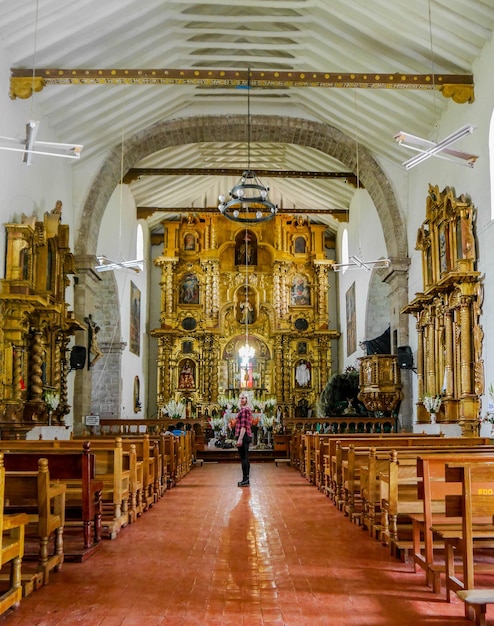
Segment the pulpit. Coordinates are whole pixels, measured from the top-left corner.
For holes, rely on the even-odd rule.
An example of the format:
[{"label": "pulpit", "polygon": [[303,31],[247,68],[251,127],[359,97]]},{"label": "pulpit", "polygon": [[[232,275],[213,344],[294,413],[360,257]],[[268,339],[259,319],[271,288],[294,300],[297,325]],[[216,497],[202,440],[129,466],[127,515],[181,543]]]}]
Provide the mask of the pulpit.
[{"label": "pulpit", "polygon": [[359,390],[358,398],[370,412],[388,414],[397,412],[401,398],[402,398],[400,369],[398,365],[398,359],[396,355],[376,354],[359,358]]}]

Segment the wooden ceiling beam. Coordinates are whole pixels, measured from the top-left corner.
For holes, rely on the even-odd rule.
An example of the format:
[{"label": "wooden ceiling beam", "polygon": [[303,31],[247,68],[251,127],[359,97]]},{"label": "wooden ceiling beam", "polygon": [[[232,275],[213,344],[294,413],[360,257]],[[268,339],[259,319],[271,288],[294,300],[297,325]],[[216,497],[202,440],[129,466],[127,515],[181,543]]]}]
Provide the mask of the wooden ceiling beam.
[{"label": "wooden ceiling beam", "polygon": [[[122,182],[128,184],[133,182],[142,176],[224,176],[241,177],[246,167],[242,168],[130,168],[124,176]],[[311,171],[275,170],[255,169],[256,175],[265,178],[297,178],[320,179],[342,179],[356,187],[357,184],[357,176],[352,172],[331,172]]]},{"label": "wooden ceiling beam", "polygon": [[[181,214],[220,214],[217,207],[196,208],[192,207],[137,207],[137,219],[146,219],[157,213],[161,213],[172,214],[176,213]],[[328,215],[341,222],[348,222],[349,211],[342,209],[306,209],[293,207],[291,208],[278,208],[277,213],[283,215],[324,215]]]},{"label": "wooden ceiling beam", "polygon": [[376,72],[358,73],[297,71],[186,69],[129,69],[49,68],[11,68],[10,97],[24,99],[50,85],[102,85],[125,84],[148,85],[192,84],[213,87],[230,87],[247,86],[265,88],[311,87],[330,88],[364,88],[438,90],[446,97],[450,97],[457,103],[474,102],[474,80],[472,74],[413,74]]}]

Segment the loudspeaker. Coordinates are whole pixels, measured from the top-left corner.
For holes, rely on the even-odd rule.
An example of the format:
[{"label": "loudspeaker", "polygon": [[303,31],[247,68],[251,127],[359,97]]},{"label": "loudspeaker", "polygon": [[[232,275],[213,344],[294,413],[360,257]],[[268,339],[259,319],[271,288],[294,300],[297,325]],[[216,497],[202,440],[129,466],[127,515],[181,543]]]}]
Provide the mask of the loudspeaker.
[{"label": "loudspeaker", "polygon": [[70,358],[70,369],[73,370],[83,369],[85,365],[86,359],[86,348],[83,346],[76,346],[78,345],[72,347]]},{"label": "loudspeaker", "polygon": [[398,364],[400,368],[405,369],[413,369],[413,355],[410,346],[402,346],[397,348],[398,358]]}]

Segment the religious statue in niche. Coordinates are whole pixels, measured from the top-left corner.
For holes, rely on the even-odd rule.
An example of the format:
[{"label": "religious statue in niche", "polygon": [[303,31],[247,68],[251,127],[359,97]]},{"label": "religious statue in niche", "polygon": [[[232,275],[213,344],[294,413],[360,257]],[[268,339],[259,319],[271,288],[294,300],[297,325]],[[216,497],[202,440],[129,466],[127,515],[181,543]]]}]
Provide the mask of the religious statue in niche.
[{"label": "religious statue in niche", "polygon": [[190,273],[185,275],[181,282],[180,286],[179,299],[180,304],[199,304],[199,282],[197,276],[194,274]]},{"label": "religious statue in niche", "polygon": [[441,274],[442,274],[448,271],[448,246],[447,235],[444,224],[439,227],[439,250],[440,270]]},{"label": "religious statue in niche", "polygon": [[194,251],[196,246],[195,235],[192,233],[186,233],[184,239],[184,250],[187,251]]},{"label": "religious statue in niche", "polygon": [[295,413],[296,417],[298,417],[307,418],[309,413],[309,404],[307,399],[306,398],[302,398],[298,403],[295,409]]},{"label": "religious statue in niche", "polygon": [[295,238],[294,249],[295,253],[299,254],[300,253],[305,253],[306,251],[306,241],[304,237],[302,236],[298,236]]},{"label": "religious statue in niche", "polygon": [[304,275],[300,274],[296,274],[293,278],[291,288],[291,306],[302,305],[310,305],[311,301],[310,294],[310,290],[307,279]]},{"label": "religious statue in niche", "polygon": [[235,249],[235,257],[236,265],[257,265],[257,240],[254,233],[247,230],[237,234]]},{"label": "religious statue in niche", "polygon": [[180,370],[178,385],[178,389],[195,389],[195,379],[194,364],[190,359],[186,359],[182,366]]},{"label": "religious statue in niche", "polygon": [[309,387],[311,382],[311,365],[306,359],[299,361],[296,367],[295,374],[296,385],[299,387]]},{"label": "religious statue in niche", "polygon": [[254,295],[248,286],[238,290],[238,294],[237,317],[237,321],[241,324],[253,324],[256,319],[256,314],[253,302],[255,299]]},{"label": "religious statue in niche", "polygon": [[84,320],[88,327],[88,369],[91,369],[95,364],[103,355],[98,343],[97,335],[100,331],[100,327],[93,319],[90,313]]}]

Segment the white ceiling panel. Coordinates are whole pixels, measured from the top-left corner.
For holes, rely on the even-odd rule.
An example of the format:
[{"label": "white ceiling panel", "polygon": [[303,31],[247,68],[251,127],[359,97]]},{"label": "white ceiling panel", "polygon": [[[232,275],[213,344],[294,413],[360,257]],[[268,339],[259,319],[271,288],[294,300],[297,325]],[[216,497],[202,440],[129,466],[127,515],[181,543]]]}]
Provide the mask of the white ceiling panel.
[{"label": "white ceiling panel", "polygon": [[[0,0],[0,37],[14,68],[115,69],[237,69],[358,73],[430,73],[469,74],[485,43],[491,38],[494,25],[494,0],[289,0],[245,1],[235,4],[221,0],[191,2],[177,0]],[[124,140],[158,122],[189,116],[192,110],[204,116],[247,113],[246,90],[188,84],[184,85],[129,85],[48,86],[35,96],[34,105],[47,115],[61,140],[84,143],[83,159],[102,159]],[[400,163],[408,156],[392,139],[400,129],[431,138],[437,118],[449,103],[439,92],[389,89],[283,88],[251,89],[251,114],[295,115],[334,126],[378,157]],[[211,205],[237,181],[225,176],[144,176],[130,184],[139,206],[186,207]],[[272,178],[268,182],[276,201],[286,207],[348,209],[354,187],[337,179],[317,180]],[[141,167],[210,168],[241,167],[246,154],[246,143],[218,143],[170,147],[146,158]],[[266,142],[253,146],[253,166],[264,169],[326,171],[343,171],[342,164],[310,148]]]}]

